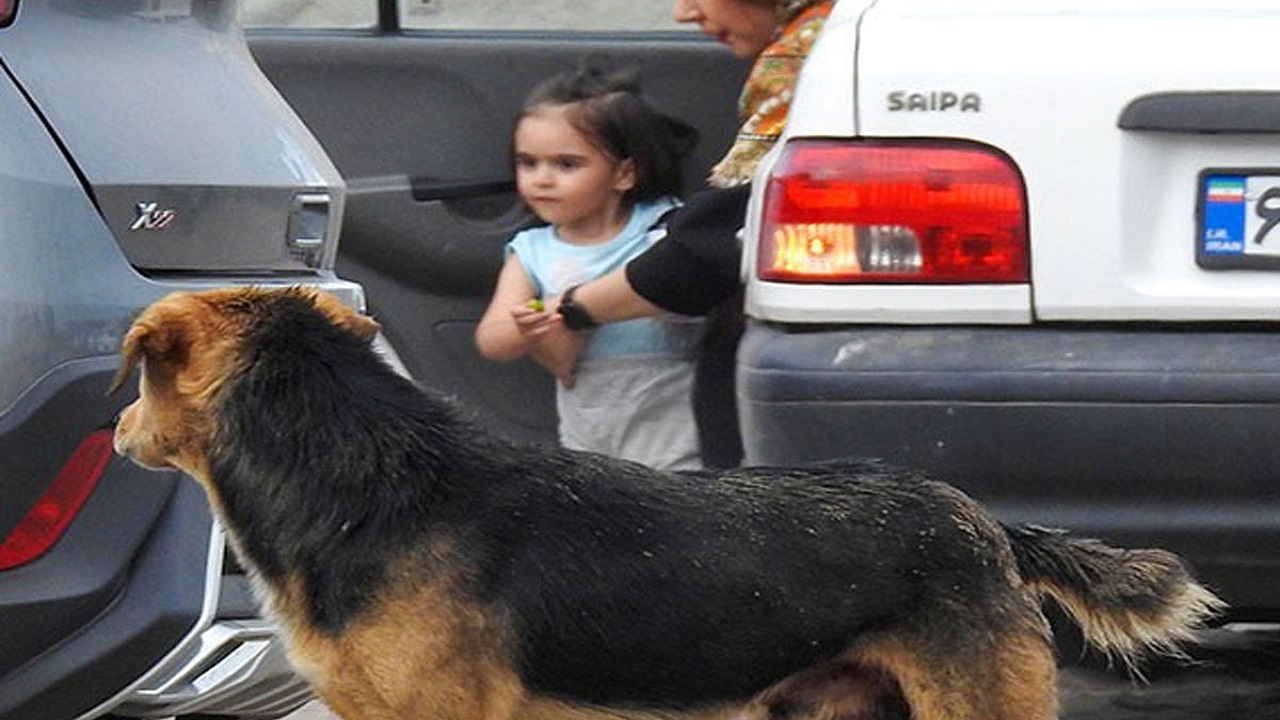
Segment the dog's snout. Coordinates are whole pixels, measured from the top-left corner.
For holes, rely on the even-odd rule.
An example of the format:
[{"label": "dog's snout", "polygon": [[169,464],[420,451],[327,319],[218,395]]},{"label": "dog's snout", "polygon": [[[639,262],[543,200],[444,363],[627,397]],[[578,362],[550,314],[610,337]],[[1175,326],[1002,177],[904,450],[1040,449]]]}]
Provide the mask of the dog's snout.
[{"label": "dog's snout", "polygon": [[136,429],[137,421],[136,415],[137,411],[135,402],[119,410],[112,419],[110,425],[113,435],[113,446],[116,454],[126,457],[133,457],[130,448],[129,438]]}]

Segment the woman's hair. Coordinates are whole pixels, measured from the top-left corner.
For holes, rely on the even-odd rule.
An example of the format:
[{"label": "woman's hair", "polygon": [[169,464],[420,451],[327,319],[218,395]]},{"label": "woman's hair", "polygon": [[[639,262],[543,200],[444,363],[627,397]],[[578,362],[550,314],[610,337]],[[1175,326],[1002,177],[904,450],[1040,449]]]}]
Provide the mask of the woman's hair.
[{"label": "woman's hair", "polygon": [[752,5],[776,8],[779,24],[784,24],[809,6],[817,4],[820,0],[743,0],[741,1]]},{"label": "woman's hair", "polygon": [[556,75],[540,83],[529,95],[516,119],[516,124],[542,107],[566,107],[566,118],[587,140],[605,154],[618,160],[629,160],[635,165],[636,185],[622,197],[624,204],[630,205],[682,193],[682,160],[696,144],[697,132],[692,126],[655,108],[640,92],[635,73],[628,71],[607,73],[584,64],[574,70]]}]

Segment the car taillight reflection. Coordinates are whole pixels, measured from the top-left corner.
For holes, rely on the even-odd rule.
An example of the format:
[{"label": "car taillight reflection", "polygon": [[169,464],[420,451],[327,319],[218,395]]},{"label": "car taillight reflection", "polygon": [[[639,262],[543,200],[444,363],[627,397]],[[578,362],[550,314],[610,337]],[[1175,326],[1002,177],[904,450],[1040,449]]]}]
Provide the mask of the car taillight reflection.
[{"label": "car taillight reflection", "polygon": [[0,570],[6,570],[26,564],[42,555],[60,539],[96,486],[113,455],[113,435],[108,429],[89,434],[76,449],[45,492],[36,502],[0,546]]},{"label": "car taillight reflection", "polygon": [[788,144],[772,171],[766,189],[757,272],[761,279],[788,282],[841,283],[1022,283],[1029,279],[1025,192],[1019,172],[1003,154],[977,145],[796,140]]}]

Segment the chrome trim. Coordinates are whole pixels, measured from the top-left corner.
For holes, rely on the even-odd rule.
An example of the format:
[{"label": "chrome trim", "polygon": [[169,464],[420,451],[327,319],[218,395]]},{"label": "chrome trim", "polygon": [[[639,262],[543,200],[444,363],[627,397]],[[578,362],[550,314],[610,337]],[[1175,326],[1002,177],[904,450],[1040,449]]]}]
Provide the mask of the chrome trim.
[{"label": "chrome trim", "polygon": [[274,717],[284,715],[300,707],[313,697],[310,688],[292,669],[272,622],[260,619],[218,621],[200,635],[198,645],[191,654],[162,665],[113,712],[134,717],[159,718],[197,714]]},{"label": "chrome trim", "polygon": [[[201,613],[192,628],[179,644],[159,663],[158,667],[162,667],[177,657],[187,653],[187,649],[190,644],[197,641],[200,635],[210,624],[216,611],[220,591],[222,566],[226,547],[224,532],[216,520],[211,527],[209,547],[206,565],[206,582]],[[85,714],[80,716],[75,720],[91,720],[118,706],[127,696],[145,683],[155,671],[150,671],[136,681]]]},{"label": "chrome trim", "polygon": [[216,620],[216,614],[221,590],[226,541],[222,526],[215,521],[212,525],[206,568],[206,582],[201,613],[192,628],[178,645],[142,677],[76,720],[91,720],[109,712],[117,716],[145,718],[168,718],[189,714],[278,717],[300,707],[313,697],[310,687],[291,668],[273,623],[261,618]]}]

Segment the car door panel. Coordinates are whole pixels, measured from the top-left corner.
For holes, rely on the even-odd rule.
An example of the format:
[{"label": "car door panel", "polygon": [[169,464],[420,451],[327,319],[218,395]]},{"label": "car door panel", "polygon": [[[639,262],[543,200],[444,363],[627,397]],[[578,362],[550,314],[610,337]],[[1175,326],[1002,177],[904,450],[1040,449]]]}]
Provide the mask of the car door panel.
[{"label": "car door panel", "polygon": [[325,147],[349,185],[337,269],[342,276],[363,284],[371,309],[407,370],[424,385],[458,398],[479,421],[511,437],[551,442],[555,437],[554,386],[549,376],[529,360],[500,365],[483,359],[475,349],[471,334],[487,303],[503,259],[503,247],[514,233],[536,221],[515,195],[509,157],[512,122],[526,94],[539,80],[577,65],[586,56],[604,68],[635,68],[642,87],[661,107],[698,127],[701,142],[687,163],[687,186],[694,189],[733,135],[736,98],[747,68],[723,49],[693,33],[402,33],[360,35],[300,30],[261,30],[250,33],[250,47],[263,69]]}]

